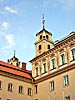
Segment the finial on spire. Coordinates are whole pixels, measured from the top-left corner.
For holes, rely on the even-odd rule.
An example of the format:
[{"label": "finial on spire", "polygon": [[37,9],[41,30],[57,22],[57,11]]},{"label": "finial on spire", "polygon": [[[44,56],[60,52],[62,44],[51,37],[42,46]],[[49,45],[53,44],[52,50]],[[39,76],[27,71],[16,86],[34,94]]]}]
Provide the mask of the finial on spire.
[{"label": "finial on spire", "polygon": [[15,58],[15,54],[16,52],[14,48],[14,50],[14,56]]},{"label": "finial on spire", "polygon": [[43,21],[42,19],[43,26],[43,30],[45,28],[45,24],[44,13],[43,15]]}]

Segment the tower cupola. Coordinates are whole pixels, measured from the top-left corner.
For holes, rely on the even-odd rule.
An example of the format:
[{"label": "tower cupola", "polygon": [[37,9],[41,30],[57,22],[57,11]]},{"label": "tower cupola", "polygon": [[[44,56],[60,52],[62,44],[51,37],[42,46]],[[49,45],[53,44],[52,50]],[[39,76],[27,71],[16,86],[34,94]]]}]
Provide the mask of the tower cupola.
[{"label": "tower cupola", "polygon": [[39,32],[36,34],[36,39],[35,46],[36,52],[36,56],[38,56],[43,53],[49,50],[54,47],[54,44],[52,40],[52,33],[47,31],[45,28],[45,23],[44,14],[43,16],[43,20],[42,21],[43,25],[43,29]]}]

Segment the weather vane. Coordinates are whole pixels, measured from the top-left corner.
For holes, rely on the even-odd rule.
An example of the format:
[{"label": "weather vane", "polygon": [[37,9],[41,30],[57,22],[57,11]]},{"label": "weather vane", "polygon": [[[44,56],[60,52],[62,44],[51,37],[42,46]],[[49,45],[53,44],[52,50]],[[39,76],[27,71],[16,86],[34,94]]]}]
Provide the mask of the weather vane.
[{"label": "weather vane", "polygon": [[43,21],[42,19],[43,26],[43,30],[45,28],[45,24],[44,13],[43,15]]}]

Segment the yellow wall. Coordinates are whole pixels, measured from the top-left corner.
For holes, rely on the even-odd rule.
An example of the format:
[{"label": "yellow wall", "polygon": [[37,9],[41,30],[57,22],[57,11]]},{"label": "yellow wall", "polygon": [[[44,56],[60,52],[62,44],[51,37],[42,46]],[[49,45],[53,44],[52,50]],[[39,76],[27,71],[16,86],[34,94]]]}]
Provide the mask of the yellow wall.
[{"label": "yellow wall", "polygon": [[[2,100],[8,100],[6,99],[15,100],[33,100],[33,94],[32,96],[28,96],[28,88],[32,88],[32,92],[33,90],[33,88],[31,83],[26,82],[15,79],[3,76],[0,75],[0,79],[2,82],[2,90],[0,90],[0,98],[2,98]],[[8,91],[8,84],[11,83],[13,84],[13,91],[11,92]],[[23,94],[19,94],[18,91],[19,85],[22,85],[23,87]]]}]

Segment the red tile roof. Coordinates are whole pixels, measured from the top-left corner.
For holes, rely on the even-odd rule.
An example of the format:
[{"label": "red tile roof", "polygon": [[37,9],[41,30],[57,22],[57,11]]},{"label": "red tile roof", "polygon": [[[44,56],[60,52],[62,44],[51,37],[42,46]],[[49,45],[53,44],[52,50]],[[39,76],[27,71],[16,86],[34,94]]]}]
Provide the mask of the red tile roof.
[{"label": "red tile roof", "polygon": [[31,74],[30,76],[31,71],[28,70],[24,71],[19,67],[12,65],[2,61],[0,61],[0,71],[6,72],[9,73],[23,77],[28,79],[32,79]]}]

